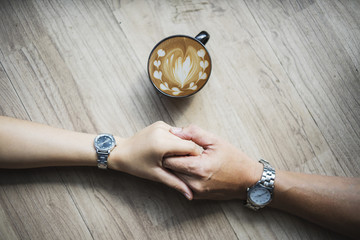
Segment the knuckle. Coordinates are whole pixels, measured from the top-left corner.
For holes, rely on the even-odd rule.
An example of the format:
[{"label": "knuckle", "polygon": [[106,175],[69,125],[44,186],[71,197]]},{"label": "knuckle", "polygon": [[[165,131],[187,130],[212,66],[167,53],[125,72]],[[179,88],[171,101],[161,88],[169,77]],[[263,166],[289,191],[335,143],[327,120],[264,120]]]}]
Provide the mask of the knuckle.
[{"label": "knuckle", "polygon": [[167,168],[171,167],[171,163],[169,159],[170,158],[164,158],[162,161],[162,166],[166,168]]},{"label": "knuckle", "polygon": [[194,189],[192,190],[199,194],[203,193],[204,188],[203,187],[202,183],[198,181],[193,183],[192,184],[191,188]]},{"label": "knuckle", "polygon": [[188,172],[198,174],[199,172],[199,167],[197,162],[195,161],[190,162],[187,166],[187,168]]},{"label": "knuckle", "polygon": [[197,176],[201,178],[201,179],[205,179],[208,180],[209,178],[210,175],[211,177],[212,170],[208,165],[197,161],[194,161],[187,164],[187,171],[190,173],[192,173]]},{"label": "knuckle", "polygon": [[194,143],[193,142],[189,142],[191,145],[190,150],[194,153],[200,153],[200,147]]},{"label": "knuckle", "polygon": [[198,126],[194,124],[190,124],[188,127],[190,133],[191,132],[192,133],[198,131],[199,129],[199,127]]},{"label": "knuckle", "polygon": [[149,135],[150,140],[159,140],[163,139],[165,134],[168,133],[168,129],[167,125],[163,122],[156,122],[152,127],[151,131]]},{"label": "knuckle", "polygon": [[203,175],[202,177],[206,178],[210,178],[211,174],[212,176],[212,170],[211,168],[208,164],[204,166],[202,170]]},{"label": "knuckle", "polygon": [[162,121],[158,121],[156,122],[152,125],[156,128],[161,128],[165,126],[166,126],[168,125],[164,122]]},{"label": "knuckle", "polygon": [[203,178],[201,179],[206,179],[208,175],[204,167],[203,167],[199,169],[198,168],[198,173],[199,177]]},{"label": "knuckle", "polygon": [[157,143],[163,139],[164,129],[159,127],[157,127],[153,129],[149,135],[149,142],[155,141]]},{"label": "knuckle", "polygon": [[199,196],[201,196],[205,195],[210,191],[209,187],[207,187],[205,182],[199,181],[201,182],[197,182],[193,187],[193,191]]},{"label": "knuckle", "polygon": [[203,164],[197,164],[193,166],[191,167],[193,167],[192,171],[196,173],[199,177],[203,179],[207,177],[208,175],[208,171],[209,171],[207,167]]},{"label": "knuckle", "polygon": [[151,134],[152,137],[156,139],[160,138],[163,133],[163,129],[159,127],[156,128],[155,127]]}]

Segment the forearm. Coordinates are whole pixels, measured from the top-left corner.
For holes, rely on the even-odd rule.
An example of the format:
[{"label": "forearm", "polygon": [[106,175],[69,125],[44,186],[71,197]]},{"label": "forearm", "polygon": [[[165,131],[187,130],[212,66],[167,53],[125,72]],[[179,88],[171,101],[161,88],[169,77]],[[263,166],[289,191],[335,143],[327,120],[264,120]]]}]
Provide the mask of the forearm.
[{"label": "forearm", "polygon": [[96,166],[96,162],[97,158],[93,143],[95,135],[70,131],[32,122],[9,118],[0,116],[0,168],[28,168],[54,166]]},{"label": "forearm", "polygon": [[[94,145],[94,140],[97,135],[75,132],[51,127],[46,125],[4,117],[0,117],[0,168],[28,168],[58,166],[97,166],[97,154]],[[107,166],[111,169],[128,173],[140,177],[155,181],[162,182],[176,189],[190,199],[192,198],[192,193],[188,186],[172,173],[162,167],[163,156],[180,155],[199,155],[200,151],[197,145],[190,141],[181,140],[169,132],[170,126],[162,122],[157,122],[145,128],[130,138],[122,138],[114,136],[117,146],[113,149],[108,157]]]},{"label": "forearm", "polygon": [[301,217],[305,219],[339,232],[355,237],[359,237],[360,215],[360,178],[354,178],[335,177],[297,173],[282,171],[277,171],[275,183],[275,188],[274,197],[271,206],[280,210],[282,210]]}]

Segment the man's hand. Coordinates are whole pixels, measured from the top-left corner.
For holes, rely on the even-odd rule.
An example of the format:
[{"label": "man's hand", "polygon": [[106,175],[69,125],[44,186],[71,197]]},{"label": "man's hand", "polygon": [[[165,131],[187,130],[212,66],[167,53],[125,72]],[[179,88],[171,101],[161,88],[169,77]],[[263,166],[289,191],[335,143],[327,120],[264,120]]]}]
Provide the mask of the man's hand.
[{"label": "man's hand", "polygon": [[176,157],[169,157],[165,158],[163,164],[166,168],[170,169],[194,191],[194,197],[201,199],[246,199],[246,189],[257,182],[260,178],[262,173],[262,165],[256,161],[253,160],[229,143],[196,126],[191,126],[184,128],[171,128],[170,131],[175,135],[185,140],[190,140],[203,148],[204,150],[201,155]]}]

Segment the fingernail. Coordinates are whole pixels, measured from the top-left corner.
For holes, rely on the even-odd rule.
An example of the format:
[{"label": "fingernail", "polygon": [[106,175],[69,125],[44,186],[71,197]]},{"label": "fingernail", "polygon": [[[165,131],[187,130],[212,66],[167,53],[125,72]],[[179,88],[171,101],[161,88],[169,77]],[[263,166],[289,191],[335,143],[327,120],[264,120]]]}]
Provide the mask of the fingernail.
[{"label": "fingernail", "polygon": [[174,127],[173,127],[169,130],[172,130],[170,131],[174,133],[178,133],[182,132],[182,128]]},{"label": "fingernail", "polygon": [[188,193],[184,193],[185,197],[189,200],[191,199],[190,195]]}]

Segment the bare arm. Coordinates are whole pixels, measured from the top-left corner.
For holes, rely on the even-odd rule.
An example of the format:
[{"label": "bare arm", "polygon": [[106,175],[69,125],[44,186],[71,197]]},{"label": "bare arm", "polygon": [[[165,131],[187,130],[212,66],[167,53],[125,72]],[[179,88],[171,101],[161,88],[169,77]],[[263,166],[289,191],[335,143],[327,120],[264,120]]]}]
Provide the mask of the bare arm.
[{"label": "bare arm", "polygon": [[[28,168],[54,166],[96,166],[97,157],[93,145],[94,134],[80,133],[52,127],[46,125],[0,116],[0,168]],[[117,141],[121,143],[123,139],[117,138]]]},{"label": "bare arm", "polygon": [[[259,181],[264,167],[256,161],[251,159],[241,151],[225,141],[195,126],[191,126],[183,129],[174,128],[170,131],[179,137],[193,141],[204,148],[204,152],[199,156],[173,157],[164,159],[164,166],[174,171],[194,192],[194,198],[219,199],[246,199],[246,189]],[[350,178],[313,175],[283,171],[276,169],[275,187],[273,200],[269,206],[298,216],[343,234],[360,238],[360,178]]]},{"label": "bare arm", "polygon": [[281,171],[277,171],[276,178],[276,184],[274,198],[270,206],[277,209],[299,216],[322,226],[349,236],[360,238],[360,178],[352,178],[329,176]]},{"label": "bare arm", "polygon": [[[0,116],[0,168],[27,168],[57,166],[97,166],[97,156],[94,147],[94,139],[96,135],[71,131],[52,127],[46,125]],[[108,166],[112,169],[125,172],[133,175],[155,181],[161,182],[181,192],[188,198],[192,198],[192,191],[176,176],[162,166],[162,160],[164,156],[181,155],[195,155],[199,154],[199,149],[197,145],[190,141],[180,139],[169,132],[170,126],[162,122],[157,122],[145,128],[130,138],[125,138],[115,137],[117,145],[112,151],[108,159]]]}]

